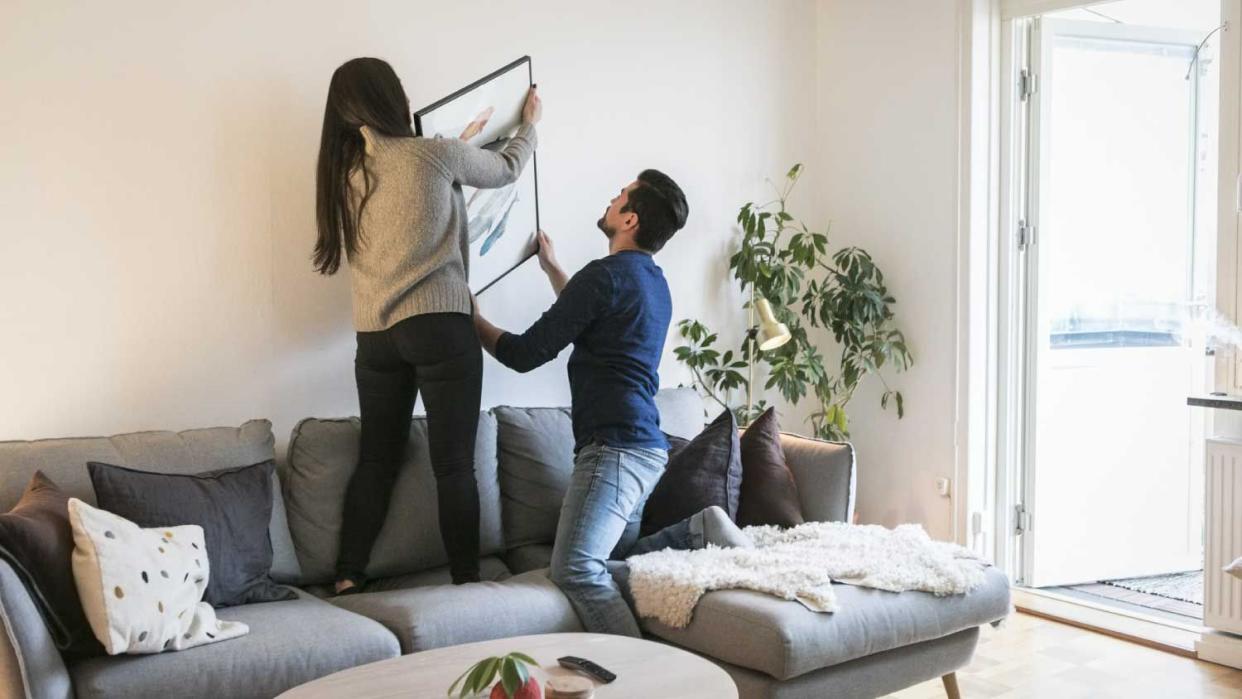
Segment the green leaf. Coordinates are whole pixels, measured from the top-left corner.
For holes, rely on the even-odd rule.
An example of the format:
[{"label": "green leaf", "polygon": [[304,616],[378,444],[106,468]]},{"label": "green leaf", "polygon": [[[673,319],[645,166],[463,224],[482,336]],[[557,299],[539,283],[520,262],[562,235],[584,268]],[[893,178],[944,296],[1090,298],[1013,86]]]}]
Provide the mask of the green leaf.
[{"label": "green leaf", "polygon": [[499,658],[491,657],[477,663],[467,677],[461,689],[461,695],[466,695],[479,692],[488,684],[495,673],[495,667],[499,662]]},{"label": "green leaf", "polygon": [[458,686],[469,673],[473,670],[475,666],[471,666],[458,676],[450,686],[447,693],[451,697]]},{"label": "green leaf", "polygon": [[505,658],[501,664],[501,682],[505,692],[509,697],[513,697],[522,684],[514,661],[510,658]]},{"label": "green leaf", "polygon": [[519,652],[511,652],[509,656],[521,661],[532,667],[538,667],[540,666],[539,662],[534,659],[530,656]]},{"label": "green leaf", "polygon": [[897,409],[897,413],[899,418],[900,419],[904,417],[904,404],[902,394],[899,392],[895,392],[895,397]]}]

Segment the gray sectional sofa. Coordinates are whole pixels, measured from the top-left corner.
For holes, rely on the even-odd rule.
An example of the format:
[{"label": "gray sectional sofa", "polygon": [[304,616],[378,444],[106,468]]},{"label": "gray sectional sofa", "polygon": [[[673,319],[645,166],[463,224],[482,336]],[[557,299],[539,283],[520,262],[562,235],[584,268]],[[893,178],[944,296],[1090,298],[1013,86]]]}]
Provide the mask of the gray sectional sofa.
[{"label": "gray sectional sofa", "polygon": [[[476,464],[482,507],[483,584],[451,587],[437,530],[433,480],[426,447],[426,422],[416,419],[395,497],[368,571],[372,579],[363,593],[336,598],[329,597],[343,489],[356,460],[358,421],[305,419],[295,429],[279,472],[270,530],[274,553],[273,578],[298,590],[297,600],[220,609],[219,617],[247,622],[252,631],[241,638],[179,652],[145,656],[100,657],[66,663],[57,652],[30,596],[9,566],[0,561],[0,695],[36,699],[107,697],[271,697],[291,687],[347,667],[442,646],[517,635],[581,630],[571,606],[545,575],[560,504],[572,463],[572,439],[568,411],[554,408],[497,408],[481,414]],[[917,592],[897,594],[846,586],[837,588],[842,610],[832,615],[811,613],[798,604],[743,590],[711,592],[702,599],[688,629],[672,629],[646,619],[645,630],[655,639],[678,645],[716,661],[734,677],[743,698],[873,697],[952,672],[970,661],[981,625],[1001,620],[1009,611],[1008,581],[992,570],[985,585],[968,595],[940,598]],[[72,495],[95,502],[84,463],[95,460],[142,469],[191,473],[259,462],[273,457],[271,423],[257,419],[237,428],[141,433],[112,437],[0,443],[0,509],[13,506],[34,470],[41,469]],[[784,448],[798,483],[805,517],[812,520],[849,520],[853,512],[855,468],[852,446],[785,435]],[[692,390],[676,388],[659,394],[663,428],[671,434],[692,438],[703,426],[701,403]],[[615,570],[624,584],[624,565]]]}]

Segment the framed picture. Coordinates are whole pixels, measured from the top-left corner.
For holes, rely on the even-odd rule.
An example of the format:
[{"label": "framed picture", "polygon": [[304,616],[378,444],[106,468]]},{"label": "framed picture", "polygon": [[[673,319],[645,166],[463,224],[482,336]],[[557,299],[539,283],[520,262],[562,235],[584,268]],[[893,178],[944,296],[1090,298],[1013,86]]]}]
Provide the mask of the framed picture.
[{"label": "framed picture", "polygon": [[[532,154],[531,159],[516,182],[498,189],[478,189],[462,187],[467,209],[469,247],[469,288],[476,294],[481,293],[535,254],[537,246],[535,234],[539,228],[538,188],[536,155]],[[415,131],[421,137],[460,138],[473,122],[482,117],[488,118],[483,128],[466,140],[470,143],[486,149],[500,150],[520,125],[525,98],[532,83],[531,59],[526,56],[414,113]]]}]

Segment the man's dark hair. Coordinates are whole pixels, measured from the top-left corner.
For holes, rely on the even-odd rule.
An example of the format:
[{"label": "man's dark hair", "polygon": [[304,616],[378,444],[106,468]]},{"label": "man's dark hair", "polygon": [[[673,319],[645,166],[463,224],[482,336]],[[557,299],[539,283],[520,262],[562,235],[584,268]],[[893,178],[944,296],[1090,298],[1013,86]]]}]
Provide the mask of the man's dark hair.
[{"label": "man's dark hair", "polygon": [[682,189],[669,177],[656,169],[646,169],[637,176],[638,186],[629,192],[626,205],[621,211],[635,213],[638,217],[638,230],[636,234],[636,243],[645,250],[652,253],[658,252],[675,233],[685,225],[689,209]]}]

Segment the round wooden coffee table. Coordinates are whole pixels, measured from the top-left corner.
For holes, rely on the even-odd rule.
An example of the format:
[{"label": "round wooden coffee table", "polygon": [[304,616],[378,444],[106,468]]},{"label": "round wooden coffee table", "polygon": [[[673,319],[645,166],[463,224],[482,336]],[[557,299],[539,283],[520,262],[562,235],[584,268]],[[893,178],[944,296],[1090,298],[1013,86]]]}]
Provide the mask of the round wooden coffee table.
[{"label": "round wooden coffee table", "polygon": [[597,684],[594,699],[653,697],[677,697],[683,699],[738,699],[737,687],[725,671],[709,661],[691,653],[665,644],[619,636],[582,633],[560,633],[509,638],[429,650],[347,669],[294,688],[280,695],[280,699],[336,699],[344,696],[371,699],[425,697],[445,697],[448,687],[467,668],[479,660],[516,651],[531,655],[542,667],[533,672],[543,686],[549,676],[573,674],[557,665],[557,658],[571,654],[591,660],[616,674],[618,679],[607,685]]}]

